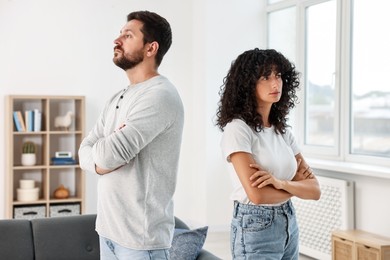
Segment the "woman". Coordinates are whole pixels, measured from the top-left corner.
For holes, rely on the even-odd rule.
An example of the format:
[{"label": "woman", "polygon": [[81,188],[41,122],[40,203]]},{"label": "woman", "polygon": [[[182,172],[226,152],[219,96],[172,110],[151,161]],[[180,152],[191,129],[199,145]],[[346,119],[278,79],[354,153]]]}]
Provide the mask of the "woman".
[{"label": "woman", "polygon": [[290,62],[280,53],[274,50],[260,50],[256,48],[242,53],[232,64],[220,92],[221,97],[217,114],[217,125],[223,132],[221,144],[222,152],[228,163],[234,189],[231,198],[234,202],[234,208],[231,235],[231,246],[233,259],[298,259],[298,229],[295,216],[295,211],[291,202],[290,198],[294,196],[304,199],[319,200],[321,191],[317,180],[301,154],[294,138],[287,125],[287,115],[294,106],[297,99],[296,90],[299,85],[299,75],[294,65]]}]

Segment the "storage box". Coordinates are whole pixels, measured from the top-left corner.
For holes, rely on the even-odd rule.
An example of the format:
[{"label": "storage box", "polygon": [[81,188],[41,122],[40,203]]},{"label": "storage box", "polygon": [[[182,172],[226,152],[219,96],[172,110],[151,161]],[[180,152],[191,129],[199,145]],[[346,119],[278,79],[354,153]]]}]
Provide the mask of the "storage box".
[{"label": "storage box", "polygon": [[80,215],[80,203],[73,203],[71,204],[62,204],[54,205],[50,206],[50,211],[49,213],[50,217],[65,216],[69,216]]},{"label": "storage box", "polygon": [[46,210],[46,206],[42,205],[38,205],[40,206],[26,206],[14,207],[14,218],[17,219],[27,219],[44,218],[46,214],[45,215]]},{"label": "storage box", "polygon": [[335,260],[380,260],[390,260],[390,237],[386,237],[371,233],[360,230],[336,230],[332,232],[333,255],[332,259]]}]

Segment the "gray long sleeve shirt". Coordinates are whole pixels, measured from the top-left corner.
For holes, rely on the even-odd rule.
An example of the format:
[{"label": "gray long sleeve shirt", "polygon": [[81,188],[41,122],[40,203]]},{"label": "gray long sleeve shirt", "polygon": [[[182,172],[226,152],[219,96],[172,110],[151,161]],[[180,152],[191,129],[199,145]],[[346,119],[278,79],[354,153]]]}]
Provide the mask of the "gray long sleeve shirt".
[{"label": "gray long sleeve shirt", "polygon": [[174,229],[173,196],[176,184],[184,117],[183,105],[175,87],[164,76],[156,76],[144,82],[130,86],[114,95],[106,105],[93,129],[81,143],[79,151],[79,157],[81,168],[87,171],[96,173],[95,164],[99,167],[106,169],[117,169],[110,173],[98,177],[98,199],[96,229],[100,236],[108,238],[125,247],[138,250],[164,249],[170,247]]}]

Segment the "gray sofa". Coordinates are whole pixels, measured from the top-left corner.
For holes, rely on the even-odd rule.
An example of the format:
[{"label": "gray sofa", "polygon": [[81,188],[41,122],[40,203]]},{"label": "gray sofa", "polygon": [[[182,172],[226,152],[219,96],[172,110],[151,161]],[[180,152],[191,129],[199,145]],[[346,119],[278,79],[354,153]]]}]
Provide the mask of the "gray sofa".
[{"label": "gray sofa", "polygon": [[[57,217],[26,220],[17,219],[7,220],[0,220],[0,258],[10,260],[63,260],[99,260],[99,241],[97,233],[95,231],[95,223],[96,215],[78,215],[80,216]],[[200,260],[216,260],[220,259],[206,250],[202,249],[197,259]],[[188,226],[176,217],[176,228],[188,229]]]}]

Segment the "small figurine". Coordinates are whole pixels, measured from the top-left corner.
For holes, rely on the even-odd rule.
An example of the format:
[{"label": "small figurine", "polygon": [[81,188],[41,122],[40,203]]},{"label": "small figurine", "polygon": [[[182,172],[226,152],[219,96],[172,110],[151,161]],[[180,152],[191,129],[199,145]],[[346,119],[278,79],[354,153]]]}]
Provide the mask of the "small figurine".
[{"label": "small figurine", "polygon": [[72,118],[74,115],[72,111],[68,111],[64,116],[59,116],[55,117],[55,119],[54,124],[55,128],[62,128],[68,131],[70,126],[72,122]]}]

